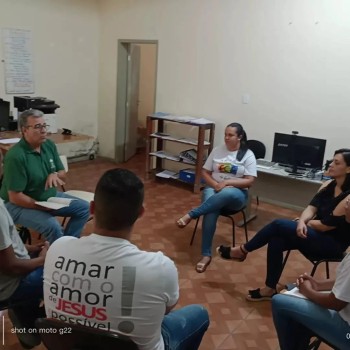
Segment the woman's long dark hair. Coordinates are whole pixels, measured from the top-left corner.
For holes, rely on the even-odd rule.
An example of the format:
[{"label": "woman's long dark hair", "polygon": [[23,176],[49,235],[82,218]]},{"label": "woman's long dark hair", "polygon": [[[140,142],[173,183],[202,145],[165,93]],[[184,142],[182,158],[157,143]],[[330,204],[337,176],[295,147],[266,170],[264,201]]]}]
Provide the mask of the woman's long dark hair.
[{"label": "woman's long dark hair", "polygon": [[237,160],[240,161],[241,161],[248,149],[247,141],[247,137],[246,133],[241,124],[235,122],[228,125],[226,126],[229,127],[236,128],[237,134],[240,138],[241,136],[240,143],[240,147],[237,154]]},{"label": "woman's long dark hair", "polygon": [[[334,156],[337,154],[342,154],[344,160],[347,166],[350,166],[350,149],[346,148],[341,148],[343,149],[339,149],[334,152]],[[350,190],[350,173],[347,173],[344,182],[341,187],[341,188],[343,192],[348,191]]]}]

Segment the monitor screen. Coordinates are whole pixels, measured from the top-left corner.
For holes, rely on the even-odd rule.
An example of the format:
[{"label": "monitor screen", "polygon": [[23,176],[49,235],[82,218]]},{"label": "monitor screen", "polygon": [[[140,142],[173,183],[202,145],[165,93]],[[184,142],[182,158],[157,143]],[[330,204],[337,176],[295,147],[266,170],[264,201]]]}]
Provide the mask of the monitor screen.
[{"label": "monitor screen", "polygon": [[1,99],[0,100],[0,131],[3,131],[8,130],[9,126],[9,120],[10,106],[10,102],[5,101]]},{"label": "monitor screen", "polygon": [[288,134],[275,133],[272,161],[278,163],[283,166],[289,166],[307,169],[322,169],[326,144],[326,140],[322,139],[301,136]]}]

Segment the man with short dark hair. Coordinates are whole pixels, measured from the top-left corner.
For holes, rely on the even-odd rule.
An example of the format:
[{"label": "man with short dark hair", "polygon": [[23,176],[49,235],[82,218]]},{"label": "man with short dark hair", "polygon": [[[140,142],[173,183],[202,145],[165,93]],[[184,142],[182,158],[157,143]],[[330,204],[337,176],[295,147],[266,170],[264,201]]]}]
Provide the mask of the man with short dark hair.
[{"label": "man with short dark hair", "polygon": [[[57,191],[57,187],[64,184],[65,174],[64,167],[59,157],[55,144],[47,138],[47,127],[41,111],[31,109],[21,113],[19,122],[23,138],[7,152],[4,161],[4,175],[0,195],[15,223],[37,231],[44,236],[47,241],[52,242],[63,235],[67,235],[79,237],[84,226],[89,217],[89,206],[87,202]],[[34,202],[39,201],[45,201],[51,197],[59,197],[74,199],[67,207],[55,210],[49,209]],[[64,230],[54,216],[71,217]]]},{"label": "man with short dark hair", "polygon": [[140,250],[129,241],[135,221],[143,215],[144,186],[140,179],[130,171],[123,169],[113,169],[106,172],[99,181],[96,188],[94,201],[91,203],[90,210],[94,217],[94,233],[89,236],[78,239],[71,237],[64,237],[54,242],[49,249],[44,269],[44,296],[47,315],[64,321],[122,333],[130,336],[141,350],[198,350],[203,336],[209,325],[209,318],[206,309],[200,305],[191,305],[172,312],[179,298],[178,273],[174,263],[160,252],[155,253]]}]

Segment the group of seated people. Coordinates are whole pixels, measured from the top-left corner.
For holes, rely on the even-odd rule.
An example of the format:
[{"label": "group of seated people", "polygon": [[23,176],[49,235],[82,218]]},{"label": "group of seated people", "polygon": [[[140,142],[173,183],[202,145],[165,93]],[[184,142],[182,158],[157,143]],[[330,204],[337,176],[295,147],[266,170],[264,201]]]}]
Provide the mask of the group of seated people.
[{"label": "group of seated people", "polygon": [[[0,302],[8,301],[10,319],[15,327],[33,329],[37,317],[53,317],[63,321],[126,334],[143,350],[197,350],[210,322],[207,310],[202,305],[190,305],[174,310],[179,298],[178,273],[174,262],[161,253],[143,251],[130,242],[134,223],[143,215],[144,186],[141,180],[129,170],[116,168],[105,172],[97,183],[94,199],[90,204],[58,191],[58,187],[64,183],[65,173],[54,143],[47,139],[45,123],[41,111],[29,110],[20,115],[21,141],[9,150],[4,160],[4,173],[0,195]],[[350,331],[350,279],[347,268],[350,263],[350,255],[346,257],[338,268],[336,281],[319,282],[304,273],[296,280],[300,291],[307,299],[301,299],[277,293],[276,286],[281,275],[283,251],[297,249],[303,252],[319,254],[325,257],[344,252],[350,243],[350,204],[350,149],[341,149],[336,151],[328,172],[333,179],[325,182],[297,221],[287,220],[276,220],[263,228],[247,243],[238,247],[219,246],[216,251],[224,259],[243,262],[251,252],[267,244],[267,271],[266,286],[248,292],[247,299],[251,301],[272,300],[272,310],[281,349],[304,349],[313,333],[330,336],[332,343],[341,349],[347,348],[349,341],[346,336]],[[209,156],[203,168],[203,177],[206,182],[201,205],[177,220],[177,225],[183,229],[193,219],[203,216],[202,241],[202,257],[196,266],[196,272],[203,273],[211,262],[213,237],[215,233],[217,217],[222,209],[238,210],[246,204],[249,190],[257,174],[254,154],[247,148],[245,131],[239,123],[232,123],[225,128],[225,145],[215,148]],[[45,242],[32,246],[23,244],[16,230],[18,224],[38,232],[45,238]],[[68,207],[56,210],[50,210],[35,203],[55,196],[74,198]],[[24,348],[32,348],[40,343],[40,336],[34,332],[22,332],[17,334]],[[90,215],[94,218],[93,234],[79,238],[84,226]],[[70,217],[68,224],[63,229],[55,216]],[[332,289],[327,293],[320,292]]]}]

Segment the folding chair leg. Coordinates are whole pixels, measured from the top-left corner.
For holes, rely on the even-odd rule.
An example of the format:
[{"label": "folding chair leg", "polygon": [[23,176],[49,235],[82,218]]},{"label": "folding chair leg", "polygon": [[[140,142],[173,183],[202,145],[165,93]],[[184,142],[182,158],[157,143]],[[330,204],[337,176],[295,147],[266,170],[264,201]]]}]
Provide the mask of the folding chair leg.
[{"label": "folding chair leg", "polygon": [[246,241],[247,243],[248,241],[248,233],[247,226],[246,215],[244,210],[242,210],[242,211],[244,226]]},{"label": "folding chair leg", "polygon": [[199,221],[200,218],[197,218],[194,230],[192,236],[190,243],[191,246],[193,243],[197,228]]}]

